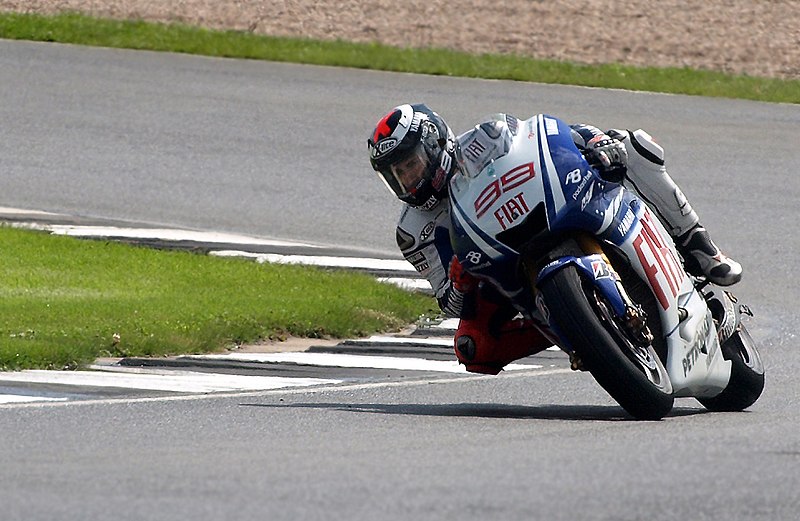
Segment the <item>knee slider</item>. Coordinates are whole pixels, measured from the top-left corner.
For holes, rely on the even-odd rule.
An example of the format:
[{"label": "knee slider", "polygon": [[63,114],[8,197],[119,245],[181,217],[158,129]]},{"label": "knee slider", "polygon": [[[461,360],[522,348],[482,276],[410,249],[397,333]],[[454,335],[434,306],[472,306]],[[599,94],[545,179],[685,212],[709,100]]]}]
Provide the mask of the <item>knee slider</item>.
[{"label": "knee slider", "polygon": [[459,362],[463,364],[468,372],[482,374],[497,375],[502,369],[502,365],[487,363],[481,359],[478,363],[473,363],[477,354],[477,345],[472,337],[468,335],[461,335],[456,338],[455,345],[455,351]]},{"label": "knee slider", "polygon": [[470,336],[466,335],[462,335],[457,338],[455,343],[456,353],[459,360],[464,363],[474,360],[477,348],[474,339]]},{"label": "knee slider", "polygon": [[456,336],[455,343],[455,353],[457,358],[460,363],[466,365],[467,369],[473,372],[486,372],[484,371],[475,371],[470,367],[486,366],[498,371],[508,362],[503,359],[501,347],[495,340],[486,335],[476,334],[473,331],[472,334],[460,334]]}]

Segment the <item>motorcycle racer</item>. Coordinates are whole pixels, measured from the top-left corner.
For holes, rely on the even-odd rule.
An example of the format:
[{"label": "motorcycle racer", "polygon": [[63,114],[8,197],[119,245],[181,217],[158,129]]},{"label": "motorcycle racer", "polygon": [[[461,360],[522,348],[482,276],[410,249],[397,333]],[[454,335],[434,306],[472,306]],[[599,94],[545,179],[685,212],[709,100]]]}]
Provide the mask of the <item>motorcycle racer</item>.
[{"label": "motorcycle racer", "polygon": [[[439,305],[446,316],[461,318],[455,337],[455,354],[470,372],[496,374],[507,364],[553,345],[532,321],[518,317],[515,309],[487,284],[482,284],[466,272],[454,256],[450,240],[450,209],[447,194],[449,181],[455,175],[472,175],[507,152],[508,134],[518,132],[519,120],[511,115],[497,114],[457,137],[441,117],[424,104],[404,104],[394,108],[380,119],[368,140],[371,165],[389,189],[404,203],[396,231],[397,244],[405,258],[429,281]],[[591,125],[576,124],[571,126],[573,142],[605,180],[622,183],[637,192],[657,214],[674,239],[688,272],[724,286],[739,282],[742,271],[740,264],[720,253],[684,195],[666,171],[663,149],[643,130],[601,130]]]}]

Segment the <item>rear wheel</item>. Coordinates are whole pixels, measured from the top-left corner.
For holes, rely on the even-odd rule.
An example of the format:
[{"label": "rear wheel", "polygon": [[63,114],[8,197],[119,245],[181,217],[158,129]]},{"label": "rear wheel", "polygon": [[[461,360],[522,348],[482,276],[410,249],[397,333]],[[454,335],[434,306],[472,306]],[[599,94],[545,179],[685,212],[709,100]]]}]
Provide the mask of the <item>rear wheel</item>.
[{"label": "rear wheel", "polygon": [[732,363],[730,380],[725,389],[718,395],[712,398],[697,399],[703,406],[712,411],[741,411],[753,404],[760,396],[763,390],[765,381],[763,364],[756,348],[755,343],[744,325],[740,323],[739,330],[735,333],[721,346],[723,357]]},{"label": "rear wheel", "polygon": [[575,267],[570,266],[558,271],[541,285],[540,290],[543,298],[561,333],[576,351],[584,366],[604,389],[630,414],[639,419],[658,420],[671,411],[673,404],[672,387],[667,372],[652,346],[643,347],[633,340],[612,312],[609,304],[593,286],[584,282]]}]

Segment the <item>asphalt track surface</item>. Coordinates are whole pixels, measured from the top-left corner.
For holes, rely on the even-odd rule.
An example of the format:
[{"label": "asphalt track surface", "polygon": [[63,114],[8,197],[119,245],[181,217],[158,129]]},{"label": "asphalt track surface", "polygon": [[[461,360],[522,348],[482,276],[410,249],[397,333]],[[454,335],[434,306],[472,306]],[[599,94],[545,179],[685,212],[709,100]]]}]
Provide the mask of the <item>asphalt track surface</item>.
[{"label": "asphalt track surface", "polygon": [[482,116],[499,110],[523,116],[541,112],[609,127],[645,127],[667,149],[670,168],[720,245],[745,265],[746,275],[735,291],[757,313],[751,325],[767,367],[767,389],[757,404],[742,414],[706,413],[694,400],[678,399],[674,412],[661,422],[632,422],[587,375],[565,370],[560,359],[549,366],[488,377],[403,373],[312,388],[249,392],[102,396],[99,400],[0,406],[0,501],[4,519],[547,519],[702,519],[795,520],[800,510],[800,452],[797,329],[798,255],[797,215],[800,106],[461,79],[0,41],[0,206],[61,212],[83,219],[107,219],[300,240],[394,257],[392,229],[398,208],[366,165],[365,139],[375,120],[395,104],[410,100],[427,101],[461,131]]}]

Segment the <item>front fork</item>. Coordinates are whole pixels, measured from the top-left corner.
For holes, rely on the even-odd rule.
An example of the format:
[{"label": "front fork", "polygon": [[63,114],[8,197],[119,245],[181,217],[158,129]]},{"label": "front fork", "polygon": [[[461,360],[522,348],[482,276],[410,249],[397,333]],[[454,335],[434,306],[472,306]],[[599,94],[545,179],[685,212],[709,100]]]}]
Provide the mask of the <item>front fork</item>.
[{"label": "front fork", "polygon": [[615,286],[625,310],[618,317],[629,335],[636,345],[640,347],[647,347],[653,342],[654,338],[647,324],[647,315],[641,306],[632,300],[622,284],[621,279],[614,269],[612,264],[604,252],[599,242],[593,237],[587,234],[580,234],[577,238],[578,244],[585,253],[599,255],[613,276]]},{"label": "front fork", "polygon": [[646,347],[652,344],[654,338],[647,324],[647,316],[642,307],[632,300],[623,286],[620,278],[597,240],[588,234],[578,234],[574,237],[578,251],[573,251],[569,254],[559,251],[550,262],[540,269],[533,265],[525,265],[529,280],[537,282],[532,285],[537,304],[540,308],[540,312],[550,321],[545,310],[541,309],[542,303],[536,288],[540,282],[558,270],[570,265],[576,266],[581,273],[584,280],[588,282],[604,295],[612,307],[615,318],[634,344],[640,347]]}]

